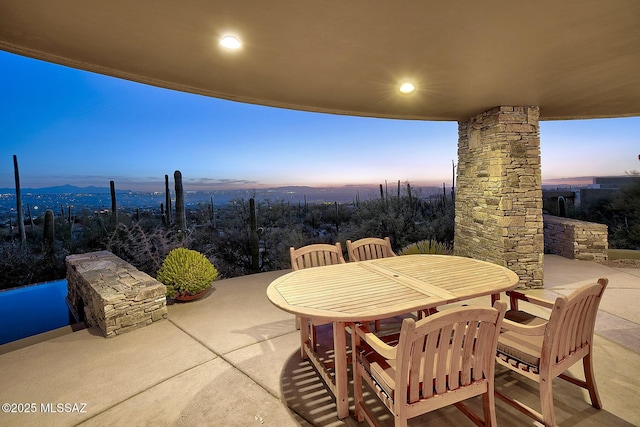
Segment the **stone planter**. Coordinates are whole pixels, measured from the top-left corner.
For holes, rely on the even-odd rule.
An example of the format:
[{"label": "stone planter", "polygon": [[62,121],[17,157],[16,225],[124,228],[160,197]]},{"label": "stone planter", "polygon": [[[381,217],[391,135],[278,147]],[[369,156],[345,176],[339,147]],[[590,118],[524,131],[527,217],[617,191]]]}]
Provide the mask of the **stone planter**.
[{"label": "stone planter", "polygon": [[68,291],[67,301],[83,322],[89,327],[98,326],[106,337],[113,337],[167,318],[166,297],[166,286],[108,251],[98,251],[89,253],[70,255],[66,257]]}]

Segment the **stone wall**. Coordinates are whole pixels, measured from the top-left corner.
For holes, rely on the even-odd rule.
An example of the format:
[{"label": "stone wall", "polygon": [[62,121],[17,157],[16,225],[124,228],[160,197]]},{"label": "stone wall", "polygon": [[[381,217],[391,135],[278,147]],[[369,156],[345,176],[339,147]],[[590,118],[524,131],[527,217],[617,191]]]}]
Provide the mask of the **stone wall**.
[{"label": "stone wall", "polygon": [[454,247],[456,255],[467,256],[492,262],[509,268],[521,277],[520,287],[541,287],[543,283],[543,258],[544,240],[542,216],[542,186],[540,156],[539,107],[515,107],[501,106],[488,111],[459,124],[457,187],[455,214],[455,238]]},{"label": "stone wall", "polygon": [[544,215],[544,231],[545,253],[561,255],[566,258],[599,262],[604,262],[608,260],[608,227],[603,224],[594,223],[548,215]]},{"label": "stone wall", "polygon": [[152,323],[167,318],[166,297],[166,287],[155,279],[107,251],[102,251],[83,254],[66,256],[68,290],[67,300],[77,314],[89,327],[99,326],[105,337],[112,337]]}]

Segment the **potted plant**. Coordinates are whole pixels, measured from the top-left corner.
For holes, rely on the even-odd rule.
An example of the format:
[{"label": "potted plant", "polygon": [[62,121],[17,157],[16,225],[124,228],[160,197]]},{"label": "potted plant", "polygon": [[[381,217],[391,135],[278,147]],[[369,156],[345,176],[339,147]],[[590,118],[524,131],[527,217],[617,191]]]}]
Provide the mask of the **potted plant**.
[{"label": "potted plant", "polygon": [[211,287],[213,282],[219,274],[213,265],[204,255],[197,251],[180,247],[170,251],[163,263],[157,274],[157,280],[164,284],[167,288],[167,298],[173,298],[178,301],[187,301],[199,298],[205,295]]}]

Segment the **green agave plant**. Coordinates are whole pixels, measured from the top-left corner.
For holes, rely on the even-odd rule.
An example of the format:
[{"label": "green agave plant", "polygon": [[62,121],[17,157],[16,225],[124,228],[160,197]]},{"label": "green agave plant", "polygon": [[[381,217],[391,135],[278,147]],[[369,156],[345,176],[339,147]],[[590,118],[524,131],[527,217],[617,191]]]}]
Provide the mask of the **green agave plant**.
[{"label": "green agave plant", "polygon": [[167,296],[172,297],[179,295],[194,295],[207,289],[218,276],[218,271],[213,265],[204,255],[197,251],[184,248],[175,248],[167,256],[157,274],[157,280],[161,282],[167,286]]},{"label": "green agave plant", "polygon": [[434,240],[422,240],[415,243],[408,245],[401,249],[398,253],[400,255],[423,254],[452,255],[453,251],[447,244],[438,242]]}]

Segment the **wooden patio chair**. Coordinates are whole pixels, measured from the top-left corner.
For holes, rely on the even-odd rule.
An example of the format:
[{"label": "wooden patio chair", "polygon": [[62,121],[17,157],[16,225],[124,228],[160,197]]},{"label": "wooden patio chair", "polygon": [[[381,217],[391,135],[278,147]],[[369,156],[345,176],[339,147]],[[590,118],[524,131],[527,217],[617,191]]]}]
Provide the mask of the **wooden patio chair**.
[{"label": "wooden patio chair", "polygon": [[[335,245],[327,244],[312,244],[298,248],[290,247],[291,266],[293,271],[301,270],[305,268],[318,267],[329,265],[346,263],[342,251],[342,247],[340,243],[336,241]],[[295,320],[297,329],[301,329],[301,322],[307,324],[304,326],[310,328],[311,347],[315,350],[317,346],[317,334],[316,327],[321,324],[315,324],[309,319],[302,319],[297,316]],[[303,340],[304,334],[301,334]],[[302,341],[301,345],[305,345]]]},{"label": "wooden patio chair", "polygon": [[354,241],[348,240],[346,242],[349,261],[360,261],[397,256],[393,251],[389,237],[385,237],[384,239],[380,238],[365,238]]},{"label": "wooden patio chair", "polygon": [[[603,293],[609,280],[601,277],[596,283],[584,286],[576,290],[568,296],[559,296],[554,303],[514,291],[506,292],[510,299],[511,308],[506,314],[497,349],[497,362],[526,377],[538,382],[542,414],[496,390],[496,395],[501,399],[520,411],[548,427],[556,425],[553,402],[552,381],[556,376],[588,390],[592,406],[600,410],[601,403],[596,386],[593,369],[592,346],[596,316]],[[518,310],[518,301],[526,301],[551,310],[548,320]],[[566,369],[582,360],[585,377],[584,381],[565,374]]]},{"label": "wooden patio chair", "polygon": [[[393,251],[389,237],[381,238],[372,238],[363,238],[355,241],[347,240],[346,243],[349,261],[360,261],[383,258],[398,256]],[[375,330],[380,330],[380,320],[375,320]]]},{"label": "wooden patio chair", "polygon": [[335,245],[327,244],[312,244],[296,249],[292,246],[290,250],[291,266],[294,271],[306,268],[337,264],[346,262],[343,256],[341,244],[337,241]]},{"label": "wooden patio chair", "polygon": [[[349,261],[360,261],[390,257],[394,257],[398,255],[393,251],[389,237],[383,238],[363,238],[355,241],[347,240],[346,242]],[[416,314],[419,319],[437,312],[435,308],[418,311]],[[380,320],[375,320],[375,329],[380,331]]]},{"label": "wooden patio chair", "polygon": [[[356,325],[352,336],[355,416],[359,422],[365,418],[370,425],[377,425],[376,417],[363,400],[363,379],[382,402],[393,414],[396,426],[406,426],[409,419],[453,404],[478,425],[496,426],[494,391],[495,352],[501,324],[506,310],[506,303],[497,301],[492,308],[466,306],[444,311],[417,321],[411,318],[404,319],[396,346],[389,345],[373,334]],[[483,409],[483,418],[471,411],[462,401],[478,395],[482,395]]]}]

